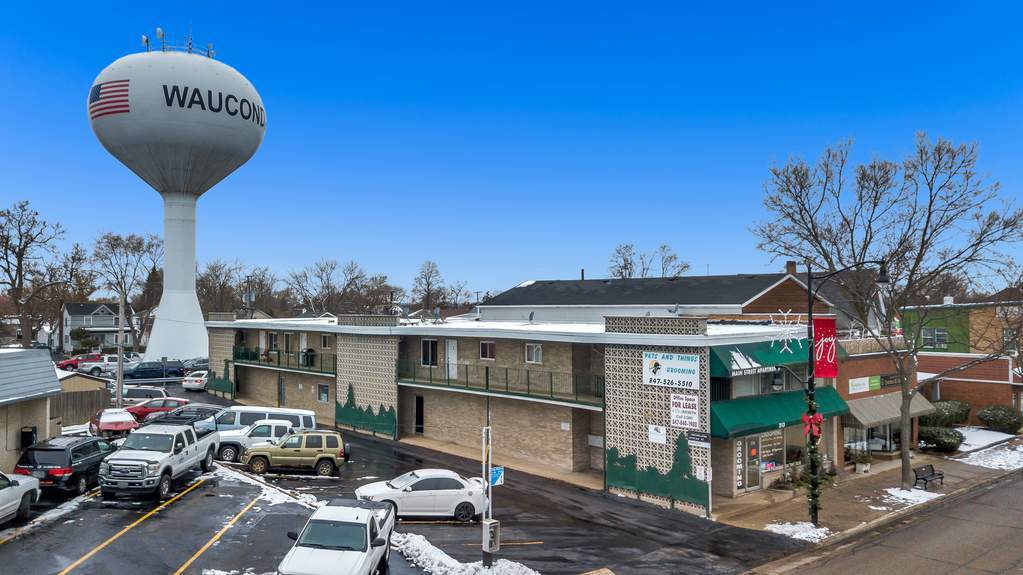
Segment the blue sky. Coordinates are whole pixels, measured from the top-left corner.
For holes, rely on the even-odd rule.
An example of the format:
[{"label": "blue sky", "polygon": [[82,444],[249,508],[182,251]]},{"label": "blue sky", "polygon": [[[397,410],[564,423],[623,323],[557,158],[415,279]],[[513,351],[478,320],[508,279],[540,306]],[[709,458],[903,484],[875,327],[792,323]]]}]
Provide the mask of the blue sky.
[{"label": "blue sky", "polygon": [[1,203],[24,198],[68,228],[68,239],[88,243],[102,231],[162,233],[159,196],[103,150],[90,131],[83,104],[93,79],[111,60],[141,49],[139,36],[159,26],[180,39],[191,29],[200,47],[212,40],[220,58],[246,75],[260,92],[269,115],[265,141],[253,159],[199,201],[199,262],[216,257],[272,267],[282,273],[318,258],[353,259],[407,287],[422,260],[435,259],[446,279],[468,281],[472,289],[501,290],[526,279],[604,275],[613,246],[630,241],[645,250],[667,242],[700,273],[760,272],[781,268],[758,251],[748,228],[763,217],[760,201],[768,167],[791,156],[815,158],[823,146],[854,137],[856,158],[904,156],[917,131],[980,144],[981,172],[1001,181],[1006,196],[1018,196],[1023,177],[1019,143],[1023,118],[1021,8],[1011,3],[808,3],[804,4],[520,2],[505,7],[483,3],[330,3],[317,7],[300,3],[107,4],[98,2],[36,7],[28,2],[7,6],[0,27]]}]

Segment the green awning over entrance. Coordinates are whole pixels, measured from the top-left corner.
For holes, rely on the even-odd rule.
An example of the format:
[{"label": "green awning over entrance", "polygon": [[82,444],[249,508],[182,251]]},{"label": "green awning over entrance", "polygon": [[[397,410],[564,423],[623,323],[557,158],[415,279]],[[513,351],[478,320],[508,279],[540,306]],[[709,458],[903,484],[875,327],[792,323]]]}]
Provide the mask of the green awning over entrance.
[{"label": "green awning over entrance", "polygon": [[[807,411],[804,391],[769,394],[711,403],[711,436],[721,438],[731,438],[778,429],[781,424],[785,426],[801,424],[802,415]],[[832,386],[817,387],[815,394],[819,411],[825,418],[849,413],[849,407]]]},{"label": "green awning over entrance", "polygon": [[806,338],[799,340],[791,340],[786,343],[769,341],[721,346],[711,346],[710,351],[710,376],[715,377],[732,377],[773,372],[779,366],[789,366],[807,363],[808,347]]}]

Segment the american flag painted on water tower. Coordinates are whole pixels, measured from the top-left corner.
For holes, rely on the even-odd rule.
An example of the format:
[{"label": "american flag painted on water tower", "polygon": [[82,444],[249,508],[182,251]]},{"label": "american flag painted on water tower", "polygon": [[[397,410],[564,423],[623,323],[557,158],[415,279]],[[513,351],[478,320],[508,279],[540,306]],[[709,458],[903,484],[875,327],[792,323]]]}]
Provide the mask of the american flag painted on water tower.
[{"label": "american flag painted on water tower", "polygon": [[91,121],[104,116],[126,113],[130,112],[129,101],[129,79],[99,83],[93,86],[90,92],[89,101],[89,113]]}]

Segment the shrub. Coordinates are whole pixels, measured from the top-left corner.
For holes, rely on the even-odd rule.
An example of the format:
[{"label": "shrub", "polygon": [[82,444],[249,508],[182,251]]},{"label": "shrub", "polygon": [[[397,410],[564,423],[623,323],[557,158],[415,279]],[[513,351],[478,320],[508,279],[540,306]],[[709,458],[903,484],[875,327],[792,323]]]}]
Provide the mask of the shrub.
[{"label": "shrub", "polygon": [[948,428],[938,427],[920,427],[919,432],[919,437],[920,441],[931,446],[935,450],[949,453],[957,451],[959,447],[964,440],[963,434],[956,430]]},{"label": "shrub", "polygon": [[977,415],[979,420],[987,427],[995,431],[1012,434],[1017,434],[1021,427],[1023,427],[1023,415],[1005,406],[994,405],[986,407],[979,411]]},{"label": "shrub", "polygon": [[966,423],[969,417],[970,411],[970,406],[967,402],[952,400],[932,402],[937,412],[919,418],[919,423],[921,427],[931,427],[946,428],[956,424]]}]

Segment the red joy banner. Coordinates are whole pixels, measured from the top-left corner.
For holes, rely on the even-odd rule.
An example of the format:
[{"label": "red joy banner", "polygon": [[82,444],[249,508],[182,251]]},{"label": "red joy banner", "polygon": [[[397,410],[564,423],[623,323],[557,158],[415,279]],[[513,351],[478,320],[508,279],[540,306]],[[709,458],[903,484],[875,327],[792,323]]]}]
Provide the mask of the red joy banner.
[{"label": "red joy banner", "polygon": [[814,377],[830,378],[838,375],[837,363],[836,320],[832,318],[814,318],[813,323],[814,353]]}]

